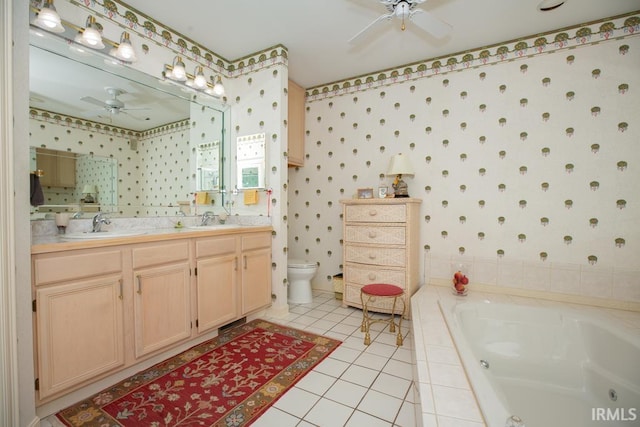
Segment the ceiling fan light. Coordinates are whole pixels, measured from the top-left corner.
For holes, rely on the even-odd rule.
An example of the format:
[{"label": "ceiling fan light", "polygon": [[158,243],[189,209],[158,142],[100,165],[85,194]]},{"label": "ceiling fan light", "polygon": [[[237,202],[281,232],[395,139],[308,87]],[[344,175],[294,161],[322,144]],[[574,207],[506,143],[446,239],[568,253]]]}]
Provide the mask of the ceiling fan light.
[{"label": "ceiling fan light", "polygon": [[41,8],[37,13],[36,16],[32,22],[32,24],[48,31],[56,33],[61,33],[65,31],[65,28],[62,26],[60,17],[56,10],[55,6],[53,4],[53,0],[45,0]]},{"label": "ceiling fan light", "polygon": [[125,31],[121,36],[120,43],[117,48],[115,53],[115,57],[123,61],[129,62],[133,62],[137,61],[136,53],[131,43],[129,33]]}]

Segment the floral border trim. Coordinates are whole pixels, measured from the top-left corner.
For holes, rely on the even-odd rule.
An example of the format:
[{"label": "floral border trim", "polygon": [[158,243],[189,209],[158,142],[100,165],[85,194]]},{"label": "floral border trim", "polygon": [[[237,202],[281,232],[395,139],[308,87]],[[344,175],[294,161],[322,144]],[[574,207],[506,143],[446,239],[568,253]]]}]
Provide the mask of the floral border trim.
[{"label": "floral border trim", "polygon": [[[408,81],[439,75],[471,68],[475,68],[561,50],[598,43],[603,41],[628,37],[640,34],[640,16],[638,12],[605,19],[591,23],[526,38],[460,53],[417,62],[348,79],[306,89],[307,102],[315,101]],[[569,34],[574,31],[573,37]]]},{"label": "floral border trim", "polygon": [[83,130],[92,131],[113,136],[125,137],[130,136],[139,137],[144,133],[128,129],[114,126],[110,126],[95,122],[71,116],[34,108],[29,108],[29,118],[42,122],[55,124]]},{"label": "floral border trim", "polygon": [[[236,77],[255,71],[275,65],[288,63],[288,49],[282,45],[277,45],[239,59],[228,60],[215,53],[185,36],[167,27],[141,12],[118,0],[67,0],[73,5],[87,9],[98,15],[103,19],[109,20],[136,33],[139,37],[149,40],[158,45],[214,71],[221,73],[227,78]],[[142,48],[147,54],[150,48],[143,44]]]},{"label": "floral border trim", "polygon": [[163,125],[143,131],[137,131],[120,127],[107,125],[92,121],[48,111],[34,108],[29,108],[29,114],[30,118],[41,122],[50,123],[82,130],[95,132],[118,137],[134,137],[139,138],[152,137],[185,129],[190,129],[191,124],[189,119],[185,119]]}]

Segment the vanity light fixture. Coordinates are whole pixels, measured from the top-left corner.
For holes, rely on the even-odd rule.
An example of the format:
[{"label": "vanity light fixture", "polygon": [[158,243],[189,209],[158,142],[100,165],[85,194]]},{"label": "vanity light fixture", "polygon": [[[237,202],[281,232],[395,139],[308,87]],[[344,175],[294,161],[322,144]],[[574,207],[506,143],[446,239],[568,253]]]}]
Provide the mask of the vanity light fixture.
[{"label": "vanity light fixture", "polygon": [[166,65],[164,75],[168,78],[175,81],[183,82],[187,81],[187,75],[184,62],[180,56],[176,56],[173,61],[172,66]]},{"label": "vanity light fixture", "polygon": [[193,79],[188,81],[186,84],[192,86],[197,89],[202,90],[207,88],[207,80],[204,74],[202,66],[198,65],[195,70],[194,74],[195,74]]},{"label": "vanity light fixture", "polygon": [[402,179],[402,175],[414,175],[414,170],[410,162],[409,157],[400,153],[393,156],[390,161],[389,167],[386,174],[388,176],[396,176],[394,183],[392,185],[394,189],[394,197],[409,197],[407,189],[407,185]]},{"label": "vanity light fixture", "polygon": [[189,88],[195,90],[200,91],[212,96],[220,98],[226,93],[219,74],[215,79],[212,75],[207,79],[204,73],[204,67],[201,65],[197,65],[193,75],[186,72],[184,62],[180,56],[176,56],[171,65],[165,64],[163,73],[162,74],[167,82],[182,83]]},{"label": "vanity light fixture", "polygon": [[116,58],[126,62],[133,62],[137,61],[137,57],[134,49],[131,42],[129,32],[124,31],[120,38],[120,42],[115,50],[113,54]]},{"label": "vanity light fixture", "polygon": [[225,93],[225,89],[223,85],[222,84],[221,77],[219,74],[216,78],[212,91],[214,96],[222,97]]},{"label": "vanity light fixture", "polygon": [[82,29],[75,38],[74,41],[87,47],[95,49],[104,49],[105,47],[102,39],[101,30],[99,24],[97,24],[95,17],[89,16],[86,21],[86,25],[83,31]]},{"label": "vanity light fixture", "polygon": [[65,29],[62,25],[60,16],[57,12],[52,0],[43,0],[41,8],[37,11],[36,16],[31,23],[36,26],[50,32],[61,33],[65,31]]}]

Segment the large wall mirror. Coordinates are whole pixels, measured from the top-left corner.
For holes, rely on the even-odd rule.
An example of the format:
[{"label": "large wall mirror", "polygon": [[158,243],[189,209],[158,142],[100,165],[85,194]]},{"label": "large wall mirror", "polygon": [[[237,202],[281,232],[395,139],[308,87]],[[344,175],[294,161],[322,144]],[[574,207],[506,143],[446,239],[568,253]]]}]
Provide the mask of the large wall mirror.
[{"label": "large wall mirror", "polygon": [[[225,188],[231,181],[228,175],[231,169],[223,160],[232,158],[226,129],[230,128],[230,109],[222,103],[209,95],[185,91],[181,88],[136,70],[113,63],[104,55],[81,51],[63,39],[32,30],[30,38],[30,139],[32,172],[39,171],[45,198],[44,204],[32,207],[32,219],[42,218],[48,213],[64,210],[73,212],[81,208],[86,212],[98,210],[127,217],[176,215],[185,201],[193,205],[199,192],[208,191],[208,208],[225,207]],[[88,205],[85,190],[92,190],[93,206]],[[63,172],[68,181],[54,181],[54,175]],[[76,168],[72,172],[64,168]],[[56,164],[59,172],[51,164]]]}]

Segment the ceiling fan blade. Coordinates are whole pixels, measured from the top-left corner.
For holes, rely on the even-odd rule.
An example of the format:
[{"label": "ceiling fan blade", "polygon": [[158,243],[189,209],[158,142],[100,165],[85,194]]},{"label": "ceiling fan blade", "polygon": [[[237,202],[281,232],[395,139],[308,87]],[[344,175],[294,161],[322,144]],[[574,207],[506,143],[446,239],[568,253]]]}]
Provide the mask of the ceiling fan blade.
[{"label": "ceiling fan blade", "polygon": [[420,9],[415,9],[409,14],[409,19],[424,30],[437,38],[442,38],[448,35],[453,29],[451,25],[441,20],[431,13]]},{"label": "ceiling fan blade", "polygon": [[120,113],[126,115],[132,119],[139,121],[144,121],[149,120],[148,118],[144,117],[140,117],[127,112],[128,111],[125,111],[121,110]]},{"label": "ceiling fan blade", "polygon": [[139,108],[121,108],[120,111],[147,111],[151,110],[151,108],[143,107]]},{"label": "ceiling fan blade", "polygon": [[92,97],[82,97],[81,100],[87,102],[107,109],[108,105],[102,101]]},{"label": "ceiling fan blade", "polygon": [[354,44],[362,35],[375,25],[384,20],[390,20],[394,15],[395,14],[392,13],[388,14],[382,15],[368,25],[355,35],[348,41],[350,44]]}]

